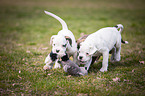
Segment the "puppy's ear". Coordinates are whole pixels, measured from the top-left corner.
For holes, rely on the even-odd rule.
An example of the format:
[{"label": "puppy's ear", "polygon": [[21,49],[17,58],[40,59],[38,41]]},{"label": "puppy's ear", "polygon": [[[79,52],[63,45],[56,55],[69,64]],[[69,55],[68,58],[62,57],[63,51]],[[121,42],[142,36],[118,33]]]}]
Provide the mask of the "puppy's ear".
[{"label": "puppy's ear", "polygon": [[54,39],[56,35],[53,35],[50,40],[50,46],[52,44],[53,40]]},{"label": "puppy's ear", "polygon": [[90,46],[90,50],[89,54],[92,55],[97,51],[97,48],[94,46]]},{"label": "puppy's ear", "polygon": [[66,36],[65,37],[66,39],[69,43],[72,48],[72,39],[70,37]]}]

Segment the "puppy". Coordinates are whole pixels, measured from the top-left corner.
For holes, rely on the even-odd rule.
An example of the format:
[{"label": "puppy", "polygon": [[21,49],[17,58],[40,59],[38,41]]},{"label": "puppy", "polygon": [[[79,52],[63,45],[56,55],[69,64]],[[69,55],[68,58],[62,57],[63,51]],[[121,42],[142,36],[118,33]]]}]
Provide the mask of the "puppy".
[{"label": "puppy", "polygon": [[[121,38],[121,33],[123,30],[123,25],[119,24],[114,27],[109,27],[103,28],[94,33],[89,35],[85,40],[85,41],[80,44],[79,54],[78,58],[80,62],[85,63],[85,68],[86,66],[88,71],[89,68],[91,63],[90,63],[92,60],[92,56],[99,56],[103,55],[102,69],[101,67],[100,71],[102,72],[107,71],[108,66],[109,52],[112,54],[111,59],[111,61],[120,61],[121,42],[127,44],[125,43],[129,43],[127,41],[123,41]],[[120,29],[119,31],[116,29]]]},{"label": "puppy", "polygon": [[[62,30],[59,31],[57,35],[53,35],[50,40],[50,44],[52,45],[52,50],[53,51],[49,54],[48,55],[45,60],[46,65],[42,68],[45,69],[43,70],[50,69],[52,68],[54,63],[55,63],[54,69],[55,68],[59,68],[61,67],[59,63],[58,64],[58,59],[59,59],[66,55],[66,52],[70,58],[70,56],[73,56],[73,60],[76,64],[77,62],[77,46],[75,38],[72,32],[68,29],[67,25],[64,20],[63,20],[59,17],[52,13],[45,11],[44,11],[46,14],[51,16],[58,20],[60,22],[62,26]],[[52,52],[53,54],[57,54],[57,58],[56,59],[52,59],[51,56],[52,55],[50,55]]]}]

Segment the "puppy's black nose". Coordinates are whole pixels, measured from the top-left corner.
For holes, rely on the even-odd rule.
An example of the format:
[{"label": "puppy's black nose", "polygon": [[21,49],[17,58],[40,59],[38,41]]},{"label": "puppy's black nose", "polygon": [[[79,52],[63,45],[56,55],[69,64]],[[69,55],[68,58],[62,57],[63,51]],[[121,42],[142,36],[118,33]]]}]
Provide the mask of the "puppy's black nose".
[{"label": "puppy's black nose", "polygon": [[58,54],[60,50],[56,50],[56,51]]},{"label": "puppy's black nose", "polygon": [[80,61],[83,57],[81,56],[79,56]]}]

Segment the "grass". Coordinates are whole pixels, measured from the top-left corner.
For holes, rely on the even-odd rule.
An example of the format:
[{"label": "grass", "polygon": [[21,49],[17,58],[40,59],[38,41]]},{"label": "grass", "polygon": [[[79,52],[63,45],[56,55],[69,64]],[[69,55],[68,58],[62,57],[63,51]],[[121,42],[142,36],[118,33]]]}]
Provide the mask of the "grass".
[{"label": "grass", "polygon": [[[13,0],[13,2],[9,0],[1,0],[0,7],[0,91],[2,96],[9,95],[55,95],[84,96],[88,95],[95,96],[107,96],[105,95],[113,96],[117,95],[145,96],[145,65],[143,61],[145,61],[145,30],[145,12],[144,14],[145,6],[144,7],[145,0],[111,0],[107,1],[97,0],[60,0],[40,0]],[[44,60],[47,55],[51,50],[51,46],[49,44],[50,37],[55,34],[60,30],[61,30],[61,26],[59,22],[53,18],[44,14],[44,10],[52,12],[64,19],[68,25],[69,29],[74,33],[76,39],[79,38],[81,33],[90,34],[101,28],[109,26],[114,26],[119,23],[124,24],[124,30],[122,34],[123,39],[129,41],[129,45],[122,45],[121,58],[122,58],[120,62],[109,62],[109,66],[108,71],[103,73],[98,71],[101,67],[102,59],[101,59],[93,65],[91,67],[88,75],[86,76],[76,77],[70,76],[64,73],[63,69],[54,69],[47,72],[43,71]]]}]

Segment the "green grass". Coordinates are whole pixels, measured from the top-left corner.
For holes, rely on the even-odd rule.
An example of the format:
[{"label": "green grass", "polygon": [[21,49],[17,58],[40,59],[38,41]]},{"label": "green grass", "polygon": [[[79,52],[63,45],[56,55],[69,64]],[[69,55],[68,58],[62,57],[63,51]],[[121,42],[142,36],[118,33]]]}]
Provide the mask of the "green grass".
[{"label": "green grass", "polygon": [[[54,95],[85,96],[89,95],[94,96],[107,96],[105,95],[113,96],[117,95],[138,96],[145,96],[145,64],[139,62],[141,61],[145,61],[145,11],[144,0],[104,0],[106,1],[98,0],[33,0],[1,0],[0,7],[0,91],[2,96],[9,95]],[[120,23],[124,25],[124,30],[122,33],[122,38],[129,41],[129,45],[122,45],[121,58],[121,62],[109,62],[109,66],[108,71],[103,73],[98,71],[101,67],[102,57],[98,62],[91,66],[89,73],[87,76],[76,77],[70,76],[64,73],[63,69],[51,70],[47,72],[43,71],[44,61],[47,54],[51,51],[51,47],[49,44],[50,37],[55,34],[60,30],[61,30],[61,26],[59,22],[53,18],[44,14],[44,10],[52,12],[64,19],[68,25],[69,29],[74,33],[76,39],[79,38],[81,33],[90,34],[96,31],[101,28],[109,26],[114,26]],[[116,81],[113,81],[115,77],[120,78]]]}]

